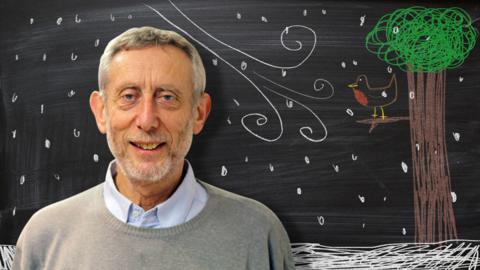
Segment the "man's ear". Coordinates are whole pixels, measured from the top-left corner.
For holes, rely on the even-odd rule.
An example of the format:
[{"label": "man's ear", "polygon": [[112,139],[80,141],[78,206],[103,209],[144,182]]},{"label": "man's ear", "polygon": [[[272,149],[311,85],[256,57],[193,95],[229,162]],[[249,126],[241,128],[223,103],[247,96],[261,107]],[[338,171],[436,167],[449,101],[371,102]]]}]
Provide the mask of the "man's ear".
[{"label": "man's ear", "polygon": [[93,91],[90,96],[90,100],[89,100],[91,111],[93,112],[96,122],[98,128],[101,133],[104,134],[106,133],[106,126],[105,111],[104,113],[105,107],[105,102],[104,98],[100,92],[98,91]]},{"label": "man's ear", "polygon": [[195,109],[196,111],[194,115],[195,115],[195,117],[193,127],[193,133],[196,135],[200,133],[203,128],[211,110],[211,99],[208,93],[203,92],[199,98]]}]

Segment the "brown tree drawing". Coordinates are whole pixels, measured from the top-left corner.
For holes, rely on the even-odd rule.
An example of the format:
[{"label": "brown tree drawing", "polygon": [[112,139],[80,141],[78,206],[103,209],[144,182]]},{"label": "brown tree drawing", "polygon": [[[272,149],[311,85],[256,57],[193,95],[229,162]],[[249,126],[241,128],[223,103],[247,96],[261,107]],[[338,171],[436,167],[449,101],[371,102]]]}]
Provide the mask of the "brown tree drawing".
[{"label": "brown tree drawing", "polygon": [[457,231],[452,202],[449,166],[445,137],[445,107],[446,69],[456,68],[462,64],[474,47],[478,34],[472,25],[471,17],[461,8],[437,8],[412,7],[404,9],[399,9],[380,18],[373,30],[366,35],[366,46],[369,51],[376,54],[380,59],[399,68],[407,73],[409,97],[409,114],[413,176],[415,223],[415,242],[434,242],[457,238]]}]

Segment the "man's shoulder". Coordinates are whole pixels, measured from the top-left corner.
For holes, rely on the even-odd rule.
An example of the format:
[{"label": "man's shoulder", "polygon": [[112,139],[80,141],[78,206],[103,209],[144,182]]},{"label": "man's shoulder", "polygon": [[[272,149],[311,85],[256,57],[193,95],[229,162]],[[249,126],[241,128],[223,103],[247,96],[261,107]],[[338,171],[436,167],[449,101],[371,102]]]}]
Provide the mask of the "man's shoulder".
[{"label": "man's shoulder", "polygon": [[96,197],[101,197],[102,184],[100,184],[73,196],[46,206],[37,211],[29,220],[22,231],[17,242],[17,250],[21,250],[28,253],[31,248],[44,247],[42,252],[46,252],[46,246],[53,243],[55,239],[64,239],[72,228],[72,225],[77,226],[81,226],[83,222],[89,219],[84,218],[93,211],[95,211],[92,205],[95,204]]},{"label": "man's shoulder", "polygon": [[240,250],[243,245],[248,251],[248,260],[251,264],[252,269],[262,268],[279,269],[294,269],[288,234],[280,221],[273,211],[263,204],[257,201],[222,189],[202,182],[201,183],[206,189],[209,195],[210,205],[216,205],[210,208],[211,211],[209,221],[214,222],[215,229],[215,233],[223,242],[230,243],[234,243],[234,249]]},{"label": "man's shoulder", "polygon": [[272,210],[262,203],[253,199],[228,191],[201,181],[199,182],[205,187],[210,198],[217,201],[217,207],[216,212],[226,219],[232,219],[240,222],[243,224],[247,223],[253,226],[266,226],[266,229],[272,229],[272,225],[274,227],[282,226],[276,214]]},{"label": "man's shoulder", "polygon": [[97,185],[77,194],[46,206],[35,212],[28,222],[26,226],[37,227],[42,227],[49,224],[49,225],[59,223],[66,219],[70,220],[70,221],[78,217],[79,218],[87,212],[92,210],[92,206],[94,202],[101,195],[102,183]]}]

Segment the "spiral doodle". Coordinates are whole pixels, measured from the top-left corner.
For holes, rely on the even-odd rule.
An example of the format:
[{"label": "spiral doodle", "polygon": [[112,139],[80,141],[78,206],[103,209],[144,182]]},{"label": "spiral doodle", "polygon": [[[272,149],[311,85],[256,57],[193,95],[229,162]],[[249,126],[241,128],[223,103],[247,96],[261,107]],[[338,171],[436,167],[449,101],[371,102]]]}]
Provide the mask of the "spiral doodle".
[{"label": "spiral doodle", "polygon": [[[194,37],[188,32],[171,21],[158,10],[146,4],[144,5],[153,11],[168,23],[193,40],[215,56],[216,61],[221,60],[246,80],[252,86],[253,86],[273,110],[279,124],[279,129],[278,134],[271,137],[266,137],[259,134],[250,127],[248,123],[253,123],[258,127],[265,126],[269,121],[268,117],[264,114],[255,112],[244,115],[241,119],[241,123],[245,130],[254,136],[266,142],[274,142],[281,138],[283,134],[283,120],[278,110],[255,82],[252,81],[245,73],[247,69],[247,63],[243,60],[240,69],[235,66],[216,52]],[[242,51],[218,39],[209,33],[183,13],[171,0],[169,0],[170,4],[188,21],[200,31],[211,39],[224,46],[252,60],[274,69],[281,69],[284,77],[287,70],[297,68],[307,61],[312,54],[316,46],[317,38],[315,31],[308,27],[301,25],[293,25],[285,27],[280,34],[280,43],[285,50],[292,51],[301,51],[303,48],[303,43],[298,40],[293,41],[296,46],[290,46],[285,42],[288,34],[292,29],[303,29],[311,32],[313,39],[312,47],[308,52],[306,56],[302,58],[299,62],[293,65],[288,65],[282,66],[266,62]],[[303,94],[275,83],[260,75],[260,76],[269,81],[288,91],[311,98],[318,99],[324,99],[329,98],[333,95],[333,86],[326,80],[322,79],[318,79],[314,82],[313,87],[315,92],[322,92],[326,85],[330,86],[332,93],[327,97],[316,97]],[[326,127],[317,115],[310,109],[304,105],[292,99],[295,103],[299,104],[313,114],[325,130],[325,136],[319,140],[311,138],[309,134],[313,134],[312,127],[301,127],[300,134],[308,140],[314,142],[323,141],[326,137]],[[264,88],[267,90],[281,96],[287,97],[270,89]]]}]

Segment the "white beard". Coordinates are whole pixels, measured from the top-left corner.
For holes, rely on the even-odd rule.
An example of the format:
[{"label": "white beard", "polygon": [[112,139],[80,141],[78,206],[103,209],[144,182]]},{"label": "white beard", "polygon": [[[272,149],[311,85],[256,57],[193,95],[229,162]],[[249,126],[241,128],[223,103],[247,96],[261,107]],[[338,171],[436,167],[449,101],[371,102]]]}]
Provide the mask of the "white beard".
[{"label": "white beard", "polygon": [[[112,136],[111,137],[112,131],[111,126],[108,119],[107,122],[107,141],[110,149],[117,162],[118,167],[125,175],[128,179],[134,182],[158,182],[174,173],[176,168],[178,168],[182,163],[191,146],[192,140],[192,135],[191,131],[194,120],[190,120],[179,135],[179,144],[175,152],[173,152],[170,145],[166,145],[167,149],[167,155],[163,161],[156,166],[147,169],[143,169],[136,165],[134,161],[125,154],[126,149],[122,152],[117,148],[117,144]],[[153,137],[148,135],[141,136],[146,140]],[[158,141],[164,141],[163,138]],[[157,139],[159,136],[155,136]]]}]

